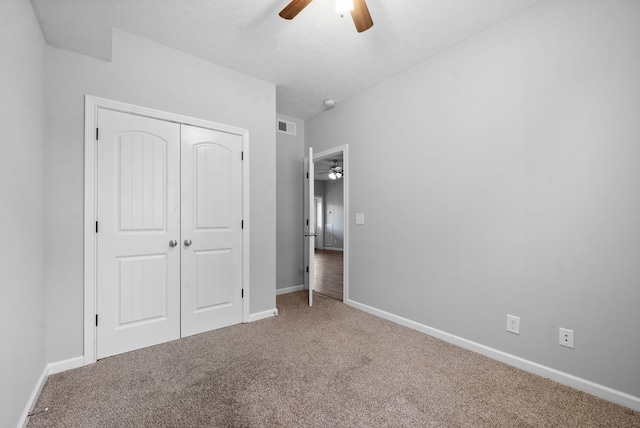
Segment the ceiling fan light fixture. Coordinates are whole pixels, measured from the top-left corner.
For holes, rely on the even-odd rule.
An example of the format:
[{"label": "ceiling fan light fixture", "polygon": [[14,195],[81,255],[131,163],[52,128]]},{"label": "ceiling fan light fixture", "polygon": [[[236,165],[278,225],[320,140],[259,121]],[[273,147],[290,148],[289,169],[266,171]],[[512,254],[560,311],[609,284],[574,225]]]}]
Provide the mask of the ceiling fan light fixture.
[{"label": "ceiling fan light fixture", "polygon": [[[366,31],[374,25],[365,0],[336,0],[336,12],[343,17],[345,12],[350,12],[357,31],[360,33]],[[301,12],[304,8],[310,4],[313,0],[291,0],[290,2],[279,14],[283,19],[291,20]]]},{"label": "ceiling fan light fixture", "polygon": [[341,14],[354,10],[354,4],[353,0],[336,0],[336,13]]},{"label": "ceiling fan light fixture", "polygon": [[344,172],[342,167],[340,166],[339,165],[337,160],[333,160],[333,166],[329,168],[328,178],[332,180],[335,180],[340,179],[344,176]]}]

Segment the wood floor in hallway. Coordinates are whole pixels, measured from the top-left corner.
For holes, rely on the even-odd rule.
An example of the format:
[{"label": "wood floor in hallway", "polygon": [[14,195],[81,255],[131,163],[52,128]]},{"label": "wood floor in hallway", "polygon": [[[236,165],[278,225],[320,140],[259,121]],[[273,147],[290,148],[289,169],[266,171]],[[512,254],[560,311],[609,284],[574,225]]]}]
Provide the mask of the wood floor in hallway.
[{"label": "wood floor in hallway", "polygon": [[341,301],[343,300],[343,251],[315,249],[315,291],[319,293]]}]

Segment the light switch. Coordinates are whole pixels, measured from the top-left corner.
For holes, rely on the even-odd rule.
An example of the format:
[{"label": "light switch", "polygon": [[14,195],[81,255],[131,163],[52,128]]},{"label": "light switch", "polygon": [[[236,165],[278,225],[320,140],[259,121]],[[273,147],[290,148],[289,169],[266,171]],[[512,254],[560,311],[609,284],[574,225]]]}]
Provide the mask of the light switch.
[{"label": "light switch", "polygon": [[356,219],[355,223],[358,225],[364,225],[365,222],[364,215],[363,213],[357,213],[356,215]]}]

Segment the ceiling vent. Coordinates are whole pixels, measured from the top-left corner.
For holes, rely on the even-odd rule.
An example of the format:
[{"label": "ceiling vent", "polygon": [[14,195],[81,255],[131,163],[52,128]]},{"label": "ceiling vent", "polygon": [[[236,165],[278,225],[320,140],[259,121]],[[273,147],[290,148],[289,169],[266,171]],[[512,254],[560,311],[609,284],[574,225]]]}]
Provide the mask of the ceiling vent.
[{"label": "ceiling vent", "polygon": [[296,135],[296,123],[287,121],[279,119],[277,121],[277,128],[278,132],[280,132],[292,135]]}]

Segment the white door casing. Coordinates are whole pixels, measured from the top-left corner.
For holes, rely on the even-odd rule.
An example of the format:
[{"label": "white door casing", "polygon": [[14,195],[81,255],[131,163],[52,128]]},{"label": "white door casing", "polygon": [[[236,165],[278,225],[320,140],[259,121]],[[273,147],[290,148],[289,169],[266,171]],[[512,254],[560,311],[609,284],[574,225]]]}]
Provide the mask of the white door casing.
[{"label": "white door casing", "polygon": [[170,247],[169,242],[180,238],[180,125],[173,123],[102,109],[97,114],[102,136],[97,149],[99,233],[97,237],[98,262],[97,295],[99,320],[97,357],[100,358],[180,338],[180,247]]},{"label": "white door casing", "polygon": [[182,337],[188,336],[242,322],[242,140],[240,136],[218,131],[182,125],[182,159],[181,163],[182,213],[181,241],[182,253]]}]

